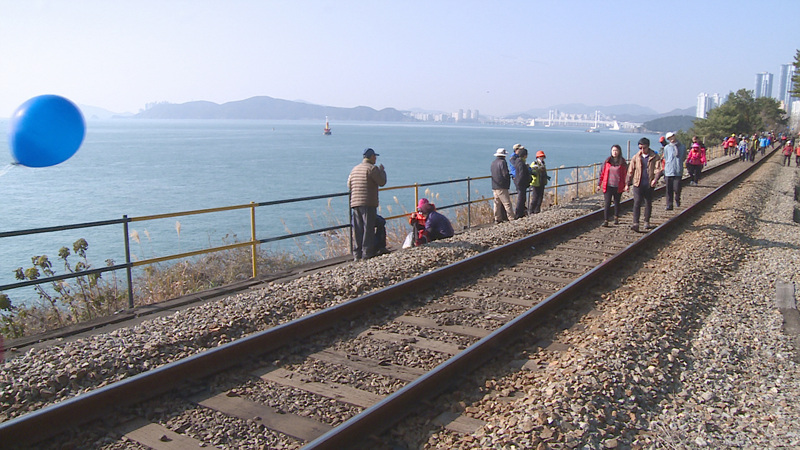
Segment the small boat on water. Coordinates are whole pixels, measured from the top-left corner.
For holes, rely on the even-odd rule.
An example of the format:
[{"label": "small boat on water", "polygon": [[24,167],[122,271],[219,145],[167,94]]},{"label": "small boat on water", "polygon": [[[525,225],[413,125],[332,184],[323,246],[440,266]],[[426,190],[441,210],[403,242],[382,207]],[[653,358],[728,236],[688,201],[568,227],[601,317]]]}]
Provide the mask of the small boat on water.
[{"label": "small boat on water", "polygon": [[331,129],[329,125],[328,118],[326,115],[326,123],[323,132],[324,135],[331,135]]},{"label": "small boat on water", "polygon": [[599,111],[595,111],[595,122],[593,126],[586,130],[586,132],[593,133],[599,133],[598,123],[599,115]]}]

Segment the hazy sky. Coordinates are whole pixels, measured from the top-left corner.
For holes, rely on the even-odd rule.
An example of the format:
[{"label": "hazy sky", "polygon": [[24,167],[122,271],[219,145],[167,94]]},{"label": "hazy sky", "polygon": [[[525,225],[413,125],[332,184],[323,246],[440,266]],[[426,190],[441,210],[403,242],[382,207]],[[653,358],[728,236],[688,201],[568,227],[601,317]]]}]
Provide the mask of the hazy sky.
[{"label": "hazy sky", "polygon": [[216,0],[0,0],[0,117],[8,117],[23,101],[40,94],[60,94],[79,104],[102,107],[115,112],[138,112],[146,103],[160,101],[181,103],[200,99],[220,103],[262,95],[331,106],[442,110],[479,109],[481,114],[502,115],[564,103],[583,103],[589,105],[641,104],[662,113],[695,105],[698,92],[726,94],[741,88],[753,89],[755,73],[766,71],[777,74],[780,64],[792,62],[800,43],[800,0],[589,1],[417,0],[388,1]]}]

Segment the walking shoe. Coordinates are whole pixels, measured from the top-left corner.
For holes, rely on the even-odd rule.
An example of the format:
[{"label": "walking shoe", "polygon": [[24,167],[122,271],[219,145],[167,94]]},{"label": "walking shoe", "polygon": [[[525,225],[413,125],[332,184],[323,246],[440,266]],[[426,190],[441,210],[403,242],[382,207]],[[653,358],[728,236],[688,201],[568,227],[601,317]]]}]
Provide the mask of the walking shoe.
[{"label": "walking shoe", "polygon": [[630,226],[631,230],[636,231],[634,232],[638,232],[640,231],[639,226],[639,224],[634,224]]},{"label": "walking shoe", "polygon": [[668,211],[669,211],[673,210],[673,206],[669,205],[667,206],[666,206],[665,210]]},{"label": "walking shoe", "polygon": [[645,222],[644,224],[644,228],[646,229],[650,229],[655,228],[651,226],[649,222]]},{"label": "walking shoe", "polygon": [[619,225],[619,217],[616,217],[614,221],[614,225]]},{"label": "walking shoe", "polygon": [[603,222],[602,226],[605,227],[609,227],[609,223],[607,220]]},{"label": "walking shoe", "polygon": [[676,199],[675,203],[678,208],[679,206],[680,208],[681,204],[680,200],[678,200]]}]

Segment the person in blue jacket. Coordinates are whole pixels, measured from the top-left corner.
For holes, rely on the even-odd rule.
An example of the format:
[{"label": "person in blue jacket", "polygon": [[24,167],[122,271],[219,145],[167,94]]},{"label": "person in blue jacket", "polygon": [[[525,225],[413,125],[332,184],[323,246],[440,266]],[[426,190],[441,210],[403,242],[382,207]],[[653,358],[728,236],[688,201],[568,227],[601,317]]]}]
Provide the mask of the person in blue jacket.
[{"label": "person in blue jacket", "polygon": [[667,132],[666,137],[669,142],[664,148],[663,158],[664,162],[664,175],[666,179],[666,210],[672,210],[674,205],[680,208],[681,183],[683,172],[684,164],[687,154],[686,147],[678,141],[674,132]]}]

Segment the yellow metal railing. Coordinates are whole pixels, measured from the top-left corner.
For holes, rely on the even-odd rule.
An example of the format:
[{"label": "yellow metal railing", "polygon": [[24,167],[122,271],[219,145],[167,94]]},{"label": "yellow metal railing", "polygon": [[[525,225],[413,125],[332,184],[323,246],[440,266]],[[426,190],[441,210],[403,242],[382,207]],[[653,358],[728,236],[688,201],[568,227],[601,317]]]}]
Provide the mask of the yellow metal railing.
[{"label": "yellow metal railing", "polygon": [[[4,285],[0,285],[0,291],[35,285],[122,269],[126,270],[127,274],[129,306],[133,307],[133,282],[131,272],[132,268],[223,251],[246,247],[251,247],[251,274],[254,278],[258,275],[257,268],[258,245],[264,243],[351,228],[350,224],[333,226],[299,233],[261,239],[257,239],[256,226],[256,208],[289,203],[348,196],[348,192],[318,196],[257,203],[253,202],[246,204],[135,217],[124,216],[120,219],[8,232],[0,232],[0,238],[121,224],[123,225],[126,263],[68,274]],[[250,239],[247,241],[146,259],[131,262],[129,224],[162,219],[237,210],[250,209]],[[547,170],[552,174],[553,184],[545,187],[553,205],[558,205],[561,197],[568,196],[572,198],[581,196],[581,184],[591,183],[591,194],[596,194],[599,171],[602,163],[585,166],[561,167]],[[491,201],[492,197],[471,198],[472,182],[491,179],[490,175],[479,177],[429,183],[420,183],[382,188],[380,192],[412,189],[415,209],[420,197],[420,188],[457,183],[467,183],[467,200],[463,202],[439,206],[439,210],[457,207],[467,207],[467,227],[472,227],[471,214],[472,206],[478,204]],[[708,148],[707,156],[710,160],[724,155],[721,147]],[[406,212],[402,214],[388,216],[386,220],[394,220],[407,217]],[[574,172],[574,180],[569,178],[570,172]],[[568,189],[574,186],[574,191]]]}]

